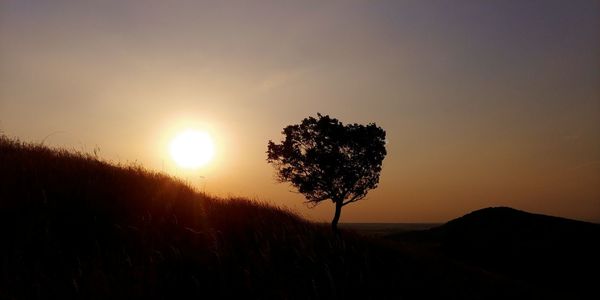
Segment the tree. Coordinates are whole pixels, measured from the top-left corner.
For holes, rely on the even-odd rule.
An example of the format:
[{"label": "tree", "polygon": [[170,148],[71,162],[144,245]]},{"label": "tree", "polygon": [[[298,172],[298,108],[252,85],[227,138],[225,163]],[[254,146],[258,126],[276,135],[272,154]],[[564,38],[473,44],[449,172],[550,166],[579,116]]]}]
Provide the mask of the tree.
[{"label": "tree", "polygon": [[369,190],[377,187],[382,166],[382,162],[386,154],[385,143],[385,131],[373,123],[367,125],[353,124],[345,125],[336,119],[325,115],[317,114],[317,118],[311,117],[306,118],[299,124],[286,126],[281,133],[286,137],[279,145],[269,140],[267,152],[268,156],[267,161],[273,165],[277,172],[277,179],[281,182],[288,182],[306,197],[307,203],[316,205],[325,200],[331,200],[335,205],[335,213],[331,224],[332,230],[336,233],[342,207],[365,198]]}]

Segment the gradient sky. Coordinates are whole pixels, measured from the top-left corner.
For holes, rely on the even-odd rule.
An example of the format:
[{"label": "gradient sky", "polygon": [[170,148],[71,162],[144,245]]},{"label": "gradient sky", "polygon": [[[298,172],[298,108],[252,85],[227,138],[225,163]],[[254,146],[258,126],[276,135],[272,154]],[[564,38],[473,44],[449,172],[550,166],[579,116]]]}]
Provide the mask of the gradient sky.
[{"label": "gradient sky", "polygon": [[[342,222],[441,222],[487,206],[509,206],[534,212],[600,222],[600,1],[504,1],[211,1],[0,1],[0,131],[11,137],[89,152],[98,149],[102,158],[121,163],[136,163],[182,177],[202,189],[220,196],[244,196],[288,207],[313,220],[328,221],[334,212],[330,202],[309,210],[288,185],[275,183],[272,167],[265,162],[267,140],[281,140],[280,129],[318,112],[338,118],[343,122],[375,122],[388,132],[388,150],[379,188],[371,192],[366,200],[344,207]],[[167,154],[168,142],[178,132],[189,127],[205,130],[213,135],[218,147],[216,160],[204,168],[193,172],[178,169]]]}]

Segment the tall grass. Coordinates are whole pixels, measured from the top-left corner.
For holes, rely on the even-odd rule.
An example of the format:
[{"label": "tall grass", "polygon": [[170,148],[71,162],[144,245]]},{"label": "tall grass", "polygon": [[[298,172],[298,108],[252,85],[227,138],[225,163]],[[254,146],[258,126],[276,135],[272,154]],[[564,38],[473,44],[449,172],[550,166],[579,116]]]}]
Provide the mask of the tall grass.
[{"label": "tall grass", "polygon": [[345,231],[342,238],[333,237],[328,227],[306,221],[290,211],[241,198],[218,199],[196,191],[189,186],[167,175],[148,171],[138,166],[121,166],[108,163],[94,155],[78,153],[31,144],[0,136],[0,242],[1,271],[0,298],[134,298],[229,297],[296,299],[321,298],[360,298],[400,297],[417,298],[443,296],[501,296],[514,290],[506,282],[440,259],[433,263],[408,254],[397,246],[360,237]]}]

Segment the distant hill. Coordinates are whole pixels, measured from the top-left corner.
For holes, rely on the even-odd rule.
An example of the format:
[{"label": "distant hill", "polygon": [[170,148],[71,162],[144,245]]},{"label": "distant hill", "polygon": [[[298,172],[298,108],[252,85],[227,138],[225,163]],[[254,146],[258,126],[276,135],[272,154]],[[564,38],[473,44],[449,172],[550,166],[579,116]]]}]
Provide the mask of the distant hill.
[{"label": "distant hill", "polygon": [[329,226],[311,223],[286,210],[244,199],[218,199],[199,193],[174,178],[138,167],[109,164],[91,155],[23,143],[0,136],[0,298],[15,299],[48,298],[53,299],[76,298],[112,299],[116,298],[173,299],[182,298],[339,299],[343,298],[434,299],[502,299],[531,296],[531,291],[517,282],[443,257],[417,253],[395,242],[361,237],[347,230],[341,239],[330,234]]},{"label": "distant hill", "polygon": [[556,217],[530,213],[506,207],[495,207],[478,210],[429,230],[417,231],[389,236],[390,239],[414,245],[419,245],[437,253],[441,253],[450,258],[531,284],[540,290],[549,291],[549,294],[570,297],[574,296],[586,298],[590,295],[600,296],[600,225],[596,224]]}]

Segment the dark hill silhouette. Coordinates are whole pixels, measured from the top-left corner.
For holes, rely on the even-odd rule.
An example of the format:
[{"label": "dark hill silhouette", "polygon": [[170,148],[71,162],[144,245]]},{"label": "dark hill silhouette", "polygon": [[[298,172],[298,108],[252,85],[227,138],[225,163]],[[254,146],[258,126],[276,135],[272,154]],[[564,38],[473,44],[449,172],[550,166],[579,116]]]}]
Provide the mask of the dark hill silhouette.
[{"label": "dark hill silhouette", "polygon": [[47,298],[53,299],[76,298],[230,298],[238,297],[268,299],[357,298],[430,299],[503,299],[530,295],[526,288],[511,280],[440,257],[415,253],[395,242],[364,238],[347,231],[343,232],[342,238],[334,237],[327,226],[309,222],[286,210],[243,199],[216,199],[200,193],[173,178],[136,167],[118,166],[104,162],[93,156],[22,143],[0,136],[0,298],[16,299]]},{"label": "dark hill silhouette", "polygon": [[390,239],[423,246],[430,250],[484,269],[526,282],[551,295],[569,297],[575,296],[586,298],[591,295],[600,296],[598,285],[600,281],[600,225],[596,224],[545,215],[529,213],[506,207],[495,207],[478,210],[434,228],[427,230],[389,236]]}]

